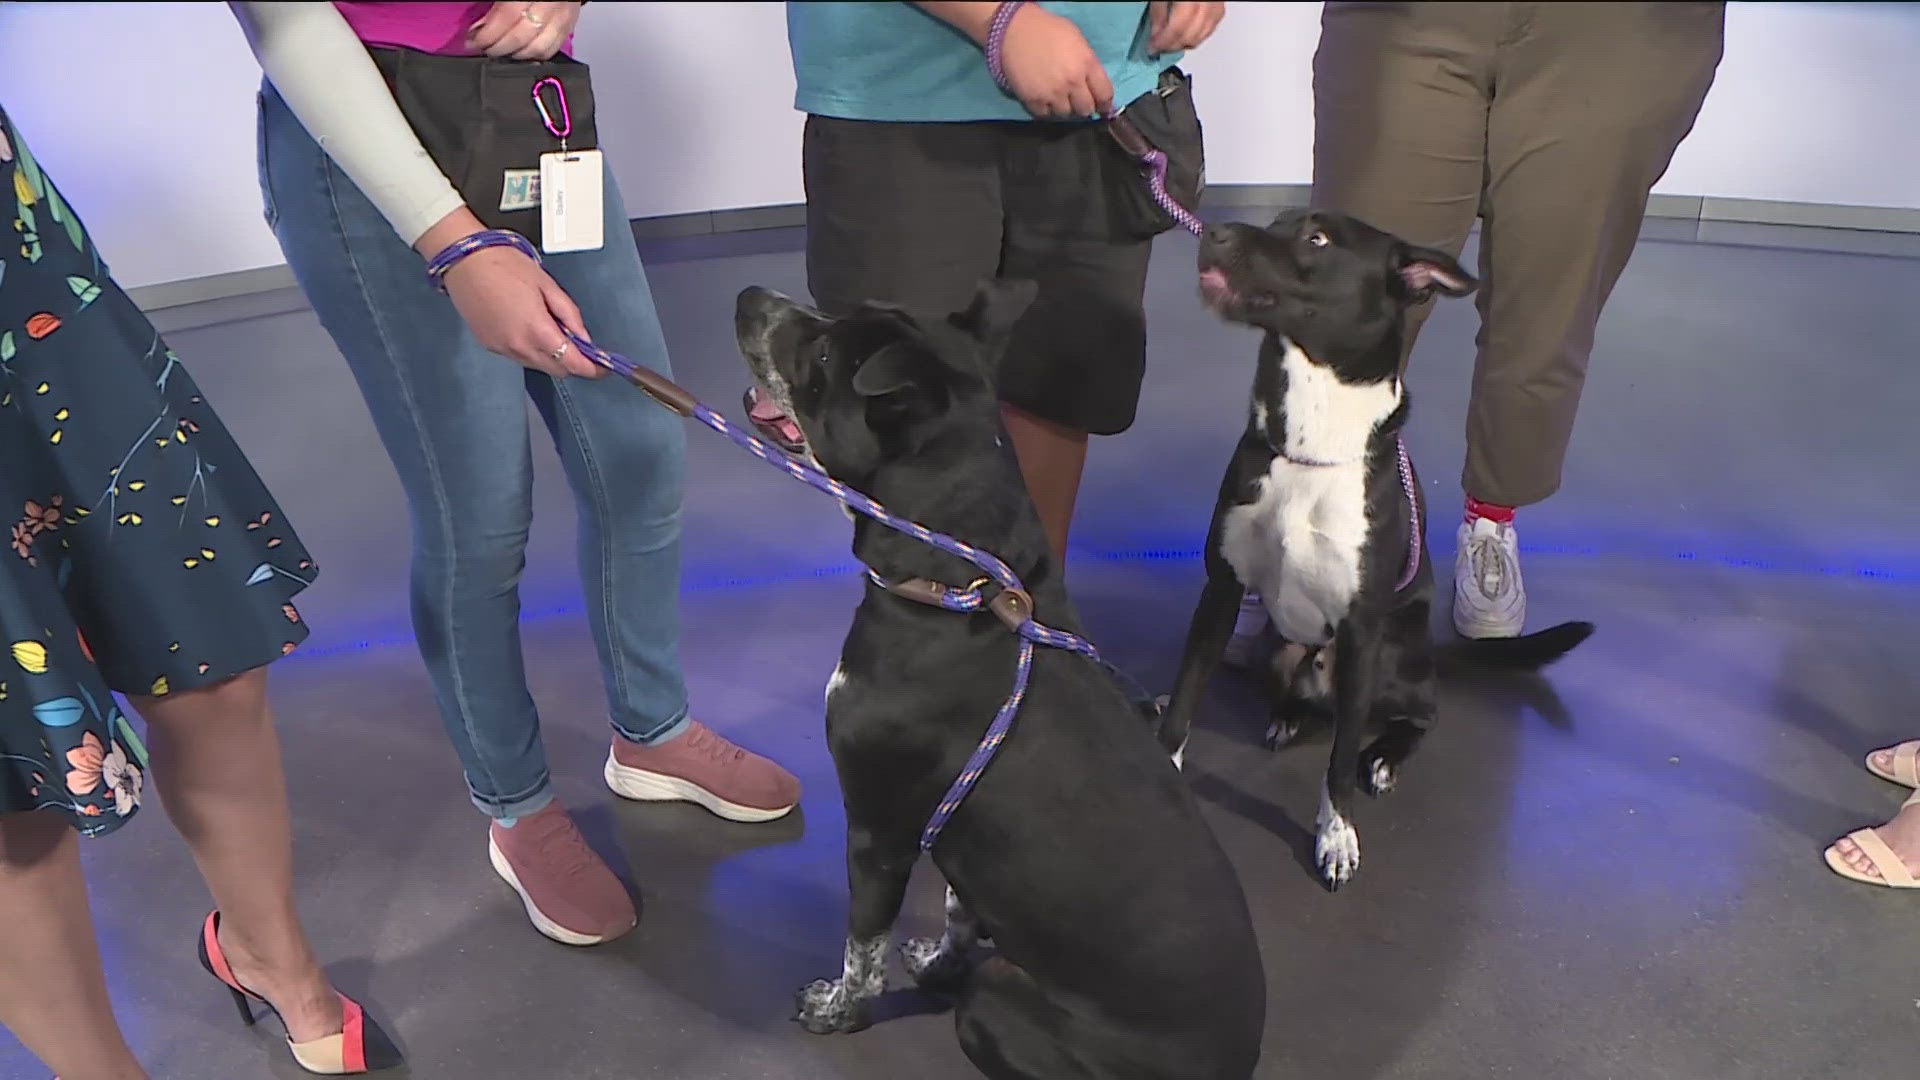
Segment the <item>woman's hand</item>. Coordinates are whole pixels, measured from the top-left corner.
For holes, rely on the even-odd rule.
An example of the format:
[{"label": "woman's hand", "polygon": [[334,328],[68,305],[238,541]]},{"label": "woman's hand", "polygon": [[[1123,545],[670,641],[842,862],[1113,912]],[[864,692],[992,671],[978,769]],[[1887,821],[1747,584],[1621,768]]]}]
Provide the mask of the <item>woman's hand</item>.
[{"label": "woman's hand", "polygon": [[509,57],[520,60],[546,60],[555,55],[574,30],[582,4],[577,2],[505,2],[493,3],[487,15],[468,28],[468,44],[490,57]]},{"label": "woman's hand", "polygon": [[[566,338],[563,327],[590,341],[579,311],[570,298],[537,263],[515,248],[488,246],[465,257],[448,270],[443,279],[453,303],[477,341],[486,348],[532,369],[557,377],[598,378],[604,371],[585,357]],[[415,243],[415,248],[427,259],[454,242],[485,228],[465,206],[442,219]]]},{"label": "woman's hand", "polygon": [[1002,64],[1013,93],[1036,118],[1082,118],[1105,114],[1111,109],[1113,90],[1103,65],[1074,22],[1031,3],[1022,5],[1009,22],[1002,44]]},{"label": "woman's hand", "polygon": [[1153,0],[1149,7],[1152,34],[1150,48],[1154,56],[1172,52],[1193,49],[1208,39],[1225,15],[1225,0]]}]

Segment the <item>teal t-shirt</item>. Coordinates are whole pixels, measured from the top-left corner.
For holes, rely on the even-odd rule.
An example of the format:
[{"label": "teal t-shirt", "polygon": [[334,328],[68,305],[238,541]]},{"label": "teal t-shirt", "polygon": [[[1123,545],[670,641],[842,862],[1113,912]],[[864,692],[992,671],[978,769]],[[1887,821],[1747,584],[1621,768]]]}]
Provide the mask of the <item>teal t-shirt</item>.
[{"label": "teal t-shirt", "polygon": [[[936,122],[1033,119],[1016,98],[1002,92],[992,81],[981,48],[958,30],[908,2],[812,2],[793,0],[787,4],[789,42],[797,84],[796,109],[812,114],[864,121]],[[1114,104],[1121,108],[1154,88],[1161,72],[1179,62],[1179,52],[1150,56],[1146,1],[1136,2],[1043,2],[1038,5],[1075,23],[1101,61],[1114,88]]]}]

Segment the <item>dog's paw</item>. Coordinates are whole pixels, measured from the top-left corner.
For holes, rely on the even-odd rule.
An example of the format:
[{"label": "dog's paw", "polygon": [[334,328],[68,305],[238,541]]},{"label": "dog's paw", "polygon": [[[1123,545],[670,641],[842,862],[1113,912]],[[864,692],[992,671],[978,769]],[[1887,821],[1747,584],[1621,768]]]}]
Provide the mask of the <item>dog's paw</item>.
[{"label": "dog's paw", "polygon": [[846,991],[842,981],[821,979],[813,982],[802,988],[797,997],[798,1012],[795,1018],[807,1031],[817,1034],[852,1033],[863,1029],[869,1025],[865,1003]]},{"label": "dog's paw", "polygon": [[964,980],[969,971],[966,957],[957,950],[946,950],[941,939],[929,938],[912,938],[899,945],[899,953],[908,972],[920,987],[931,990],[951,990]]},{"label": "dog's paw", "polygon": [[1360,847],[1357,832],[1349,820],[1323,800],[1318,826],[1315,850],[1315,860],[1322,879],[1330,891],[1337,890],[1352,879],[1360,864]]},{"label": "dog's paw", "polygon": [[1342,818],[1337,818],[1321,828],[1316,840],[1316,862],[1323,880],[1330,890],[1337,890],[1352,879],[1361,863],[1357,832]]},{"label": "dog's paw", "polygon": [[1363,758],[1360,768],[1360,781],[1369,794],[1375,796],[1384,795],[1392,791],[1397,783],[1398,776],[1397,769],[1392,763],[1382,758]]},{"label": "dog's paw", "polygon": [[1277,720],[1269,725],[1265,738],[1265,744],[1268,749],[1277,751],[1289,745],[1298,735],[1302,726],[1299,720]]}]

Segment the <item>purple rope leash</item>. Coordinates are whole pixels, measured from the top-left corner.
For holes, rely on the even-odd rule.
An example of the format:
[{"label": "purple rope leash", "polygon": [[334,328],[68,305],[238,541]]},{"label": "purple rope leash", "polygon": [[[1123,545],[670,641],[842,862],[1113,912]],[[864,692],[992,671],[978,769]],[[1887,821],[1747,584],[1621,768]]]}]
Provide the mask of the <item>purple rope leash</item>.
[{"label": "purple rope leash", "polygon": [[[1009,734],[1028,685],[1035,644],[1074,652],[1107,667],[1094,646],[1079,636],[1040,624],[1031,617],[1031,603],[1018,576],[999,558],[968,543],[893,514],[880,503],[741,429],[661,376],[568,331],[568,338],[582,355],[635,384],[664,405],[701,423],[761,460],[829,496],[850,509],[931,546],[964,559],[982,571],[994,584],[1024,600],[1023,617],[1013,628],[1020,639],[1014,687],[961,772],[957,775],[923,830],[920,847],[927,851],[982,775]],[[937,598],[940,607],[971,614],[992,605],[982,591],[983,582],[965,589],[945,589]],[[885,580],[869,568],[868,577],[877,587],[886,588]]]},{"label": "purple rope leash", "polygon": [[429,281],[438,291],[446,292],[445,275],[458,262],[480,250],[491,247],[504,246],[514,247],[538,263],[542,260],[537,249],[528,240],[517,233],[506,230],[484,230],[470,235],[452,243],[435,255],[427,264],[426,273]]},{"label": "purple rope leash", "polygon": [[[1120,142],[1135,158],[1148,183],[1150,193],[1155,203],[1186,231],[1198,236],[1204,231],[1204,223],[1194,214],[1175,200],[1167,188],[1169,161],[1165,153],[1147,142],[1117,108],[1113,108],[1103,117]],[[995,83],[1002,91],[1011,95],[1013,91],[1005,70],[1003,53],[1006,34],[1014,17],[1026,0],[1007,0],[998,6],[991,20],[984,48],[988,70]]]},{"label": "purple rope leash", "polygon": [[1410,515],[1408,553],[1405,569],[1395,588],[1396,594],[1411,584],[1420,567],[1424,533],[1422,524],[1420,503],[1417,496],[1417,483],[1409,456],[1404,444],[1404,439],[1396,438],[1399,477],[1408,501]]},{"label": "purple rope leash", "polygon": [[[1200,235],[1204,229],[1204,223],[1174,199],[1167,189],[1168,159],[1165,153],[1155,147],[1137,156],[1142,169],[1146,172],[1151,195],[1157,205],[1170,216],[1183,228],[1195,235]],[[1124,123],[1124,118],[1116,110],[1108,118],[1108,123]]]}]

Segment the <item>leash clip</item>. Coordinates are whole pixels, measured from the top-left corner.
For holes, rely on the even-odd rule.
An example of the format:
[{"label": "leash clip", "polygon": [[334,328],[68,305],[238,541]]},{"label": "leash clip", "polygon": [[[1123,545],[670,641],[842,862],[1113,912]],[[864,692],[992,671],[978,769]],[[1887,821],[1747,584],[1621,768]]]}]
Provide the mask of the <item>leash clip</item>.
[{"label": "leash clip", "polygon": [[1005,625],[1016,634],[1033,619],[1034,603],[1030,595],[1022,588],[1004,587],[987,605],[990,611]]}]

